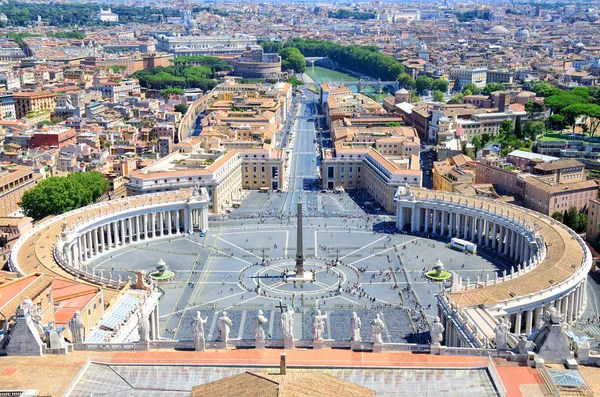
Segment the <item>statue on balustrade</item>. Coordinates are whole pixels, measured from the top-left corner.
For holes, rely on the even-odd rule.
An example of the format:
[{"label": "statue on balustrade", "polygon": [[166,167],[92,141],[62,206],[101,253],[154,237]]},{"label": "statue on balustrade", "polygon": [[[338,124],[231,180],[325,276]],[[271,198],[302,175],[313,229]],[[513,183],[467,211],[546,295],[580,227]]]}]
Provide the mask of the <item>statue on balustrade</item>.
[{"label": "statue on balustrade", "polygon": [[375,319],[371,321],[372,341],[373,344],[383,344],[382,335],[382,333],[385,327],[385,325],[381,319],[379,314],[377,314]]},{"label": "statue on balustrade", "polygon": [[350,340],[354,342],[362,342],[360,333],[361,323],[360,317],[357,316],[356,312],[353,312],[352,315],[350,323]]},{"label": "statue on balustrade", "polygon": [[430,329],[431,343],[433,345],[439,346],[443,339],[443,334],[445,330],[445,329],[443,325],[440,321],[440,317],[436,317]]},{"label": "statue on balustrade", "polygon": [[232,323],[231,319],[227,316],[227,312],[223,310],[222,315],[218,320],[217,322],[218,332],[218,339],[216,339],[220,342],[227,342],[229,337],[230,328],[232,324]]},{"label": "statue on balustrade", "polygon": [[73,318],[69,321],[68,325],[72,335],[72,343],[82,343],[85,338],[85,327],[83,321],[81,317],[80,311],[75,311]]},{"label": "statue on balustrade", "polygon": [[495,329],[495,333],[496,347],[499,350],[507,350],[507,337],[510,328],[510,324],[506,323],[504,318],[501,316],[499,323]]},{"label": "statue on balustrade", "polygon": [[265,327],[268,322],[268,320],[264,315],[263,311],[259,310],[256,316],[255,323],[255,339],[258,341],[264,341],[266,337],[267,333]]},{"label": "statue on balustrade", "polygon": [[317,312],[314,317],[313,319],[312,328],[312,336],[313,340],[323,341],[323,336],[325,325],[325,321],[324,321],[327,317],[327,315],[322,315],[320,310],[317,310]]},{"label": "statue on balustrade", "polygon": [[193,339],[195,344],[196,350],[203,350],[198,347],[205,341],[204,329],[204,325],[207,321],[207,318],[201,318],[201,314],[198,310],[196,313],[196,317],[193,321],[193,329],[192,327],[193,335]]},{"label": "statue on balustrade", "polygon": [[138,312],[138,325],[139,341],[142,342],[149,342],[150,326],[150,322],[148,316],[145,316],[142,312]]},{"label": "statue on balustrade", "polygon": [[291,305],[287,305],[286,311],[281,314],[281,320],[280,324],[284,339],[293,339],[294,327],[294,310]]}]

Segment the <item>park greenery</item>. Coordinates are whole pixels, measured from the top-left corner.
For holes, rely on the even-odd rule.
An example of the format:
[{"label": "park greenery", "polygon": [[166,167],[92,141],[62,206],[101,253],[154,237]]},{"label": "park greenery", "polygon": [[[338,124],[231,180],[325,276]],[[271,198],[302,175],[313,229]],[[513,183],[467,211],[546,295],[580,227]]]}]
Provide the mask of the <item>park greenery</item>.
[{"label": "park greenery", "polygon": [[81,32],[71,31],[56,31],[58,32],[46,34],[48,37],[66,39],[74,39],[83,40],[85,37],[85,33]]},{"label": "park greenery", "polygon": [[[38,16],[48,25],[57,27],[76,26],[94,26],[111,24],[99,21],[96,17],[101,8],[100,4],[88,2],[68,3],[54,3],[50,5],[46,3],[28,3],[13,1],[0,4],[0,11],[7,16],[9,26],[28,26],[37,23]],[[149,7],[120,6],[111,6],[112,11],[119,15],[119,24],[136,23],[157,23],[168,17],[179,16],[179,10],[166,8],[160,9]]]},{"label": "park greenery", "polygon": [[[585,87],[576,87],[568,91],[556,88],[544,81],[539,81],[531,85],[530,89],[538,95],[544,97],[544,104],[550,109],[551,114],[548,120],[549,127],[560,130],[569,127],[575,132],[576,122],[581,116],[585,116],[586,120],[581,126],[584,133],[589,133],[593,137],[600,126],[600,87],[595,86]],[[526,111],[531,112],[539,111],[539,108],[533,109],[534,105],[526,106]]]},{"label": "park greenery", "polygon": [[304,85],[304,82],[296,78],[292,77],[287,79],[286,82],[290,84],[294,87],[301,86],[299,85]]},{"label": "park greenery", "polygon": [[64,177],[50,177],[42,181],[33,188],[27,191],[23,194],[20,206],[26,216],[32,217],[36,221],[51,215],[58,215],[93,203],[101,197],[107,187],[104,176],[96,171],[90,172],[72,173]]},{"label": "park greenery", "polygon": [[292,70],[297,73],[303,73],[306,69],[306,63],[305,58],[301,52],[297,48],[291,47],[286,47],[278,50],[278,53],[281,57],[281,65],[283,70]]},{"label": "park greenery", "polygon": [[178,88],[182,89],[189,88],[198,88],[205,91],[210,90],[216,86],[217,82],[213,79],[215,75],[215,71],[209,66],[171,66],[169,67],[159,67],[140,70],[134,73],[132,76],[138,79],[142,87],[159,90],[171,88]]},{"label": "park greenery", "polygon": [[173,64],[177,66],[177,65],[186,66],[188,64],[196,66],[207,66],[211,68],[214,72],[225,71],[232,69],[231,65],[224,60],[216,57],[206,56],[181,56],[172,60]]},{"label": "park greenery", "polygon": [[571,207],[563,212],[559,211],[556,211],[550,216],[554,219],[562,223],[576,232],[581,233],[585,231],[587,226],[587,214],[579,212],[576,207]]},{"label": "park greenery", "polygon": [[375,18],[376,14],[371,12],[365,12],[353,11],[345,9],[339,9],[335,11],[328,11],[328,17],[330,18],[343,19],[347,19],[352,18],[358,20],[367,20]]},{"label": "park greenery", "polygon": [[380,53],[378,47],[374,45],[366,46],[346,46],[338,44],[325,40],[295,38],[285,43],[274,41],[261,41],[261,45],[267,53],[278,52],[280,49],[290,47],[297,48],[304,57],[326,57],[340,66],[353,72],[359,73],[386,81],[396,80],[400,74],[404,71],[403,65],[392,56],[386,55]]},{"label": "park greenery", "polygon": [[175,88],[171,87],[171,88],[164,89],[159,91],[159,94],[164,97],[167,97],[171,95],[184,95],[185,93],[185,91],[183,89],[179,88]]}]

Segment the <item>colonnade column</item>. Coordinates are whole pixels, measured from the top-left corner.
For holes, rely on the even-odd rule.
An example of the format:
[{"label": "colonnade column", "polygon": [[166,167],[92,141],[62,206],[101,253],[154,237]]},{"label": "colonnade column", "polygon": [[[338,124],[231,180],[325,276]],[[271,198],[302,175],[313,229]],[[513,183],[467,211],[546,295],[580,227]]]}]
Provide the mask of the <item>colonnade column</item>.
[{"label": "colonnade column", "polygon": [[411,232],[416,232],[418,231],[417,226],[417,210],[416,206],[411,209]]},{"label": "colonnade column", "polygon": [[439,225],[438,219],[438,215],[439,211],[437,209],[433,209],[433,226],[432,231],[434,235],[436,235],[438,234],[437,229],[438,231],[438,223]]},{"label": "colonnade column", "polygon": [[171,235],[172,231],[172,215],[170,210],[168,210],[167,212],[166,210],[166,215],[167,231],[166,235],[169,236]]},{"label": "colonnade column", "polygon": [[441,225],[440,234],[441,236],[445,236],[446,232],[446,228],[447,212],[442,210],[441,211]]},{"label": "colonnade column", "polygon": [[112,235],[113,223],[110,223],[106,225],[106,229],[107,233],[106,234],[107,246],[107,250],[110,250],[112,247]]},{"label": "colonnade column", "polygon": [[175,226],[176,234],[179,234],[181,230],[180,221],[180,211],[178,208],[175,212]]},{"label": "colonnade column", "polygon": [[478,221],[477,232],[478,230],[478,245],[481,246],[486,228],[485,219],[481,218],[479,218]]},{"label": "colonnade column", "polygon": [[455,218],[458,215],[450,211],[449,214],[449,232],[448,236],[451,238],[454,237],[455,227]]},{"label": "colonnade column", "polygon": [[430,212],[431,210],[427,208],[423,211],[425,211],[424,228],[424,232],[427,233],[429,232],[430,218],[431,213]]},{"label": "colonnade column", "polygon": [[126,242],[125,237],[125,219],[123,219],[120,221],[120,225],[121,231],[120,229],[121,241],[121,245],[125,245]]},{"label": "colonnade column", "polygon": [[510,258],[512,258],[514,259],[515,248],[516,242],[516,237],[517,233],[513,230],[511,230],[510,237],[511,235],[510,253]]},{"label": "colonnade column", "polygon": [[522,313],[516,313],[515,328],[515,329],[514,333],[518,335],[521,334],[522,324]]},{"label": "colonnade column", "polygon": [[150,214],[151,222],[151,227],[152,237],[155,238],[156,236],[156,213],[152,213]]},{"label": "colonnade column", "polygon": [[492,222],[492,247],[495,251],[497,247],[497,226],[496,224]]},{"label": "colonnade column", "polygon": [[526,334],[529,335],[532,333],[533,317],[533,310],[528,310],[526,313]]}]

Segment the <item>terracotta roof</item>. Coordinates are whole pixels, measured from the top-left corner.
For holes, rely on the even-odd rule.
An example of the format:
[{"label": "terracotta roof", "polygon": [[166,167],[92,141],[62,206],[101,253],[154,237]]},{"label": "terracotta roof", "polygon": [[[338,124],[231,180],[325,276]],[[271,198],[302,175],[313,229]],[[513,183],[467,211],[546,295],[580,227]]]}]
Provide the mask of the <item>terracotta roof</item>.
[{"label": "terracotta roof", "polygon": [[576,160],[568,159],[570,160],[562,160],[547,162],[542,163],[535,166],[534,169],[545,171],[557,170],[565,168],[582,167],[584,164]]},{"label": "terracotta roof", "polygon": [[250,397],[283,397],[287,396],[294,397],[331,396],[358,397],[375,396],[375,392],[370,389],[348,382],[336,377],[320,373],[299,371],[289,369],[286,375],[248,372],[194,387],[190,397],[210,396],[215,397],[223,396]]}]

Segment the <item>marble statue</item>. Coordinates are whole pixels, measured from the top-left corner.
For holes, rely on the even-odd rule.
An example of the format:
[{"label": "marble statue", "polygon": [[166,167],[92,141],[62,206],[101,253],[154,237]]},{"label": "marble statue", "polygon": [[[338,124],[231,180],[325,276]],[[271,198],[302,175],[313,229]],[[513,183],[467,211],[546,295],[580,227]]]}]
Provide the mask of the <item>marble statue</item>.
[{"label": "marble statue", "polygon": [[71,332],[72,336],[72,343],[82,343],[85,338],[85,327],[83,321],[81,317],[80,311],[75,311],[73,318],[69,321],[68,326]]},{"label": "marble statue", "polygon": [[323,340],[323,336],[325,325],[325,321],[324,321],[327,317],[327,315],[322,315],[320,310],[317,310],[317,312],[314,316],[312,326],[312,336],[313,340],[319,340],[319,341]]},{"label": "marble statue", "polygon": [[222,315],[218,320],[217,322],[218,332],[218,338],[217,340],[221,342],[227,342],[229,337],[230,328],[232,324],[232,323],[231,319],[227,316],[227,312],[223,310]]},{"label": "marble statue", "polygon": [[201,318],[201,314],[198,310],[196,313],[196,317],[193,321],[193,339],[195,344],[196,350],[203,350],[198,347],[205,341],[204,329],[204,325],[207,321],[207,318]]},{"label": "marble statue", "polygon": [[439,317],[436,317],[432,325],[430,330],[431,342],[432,345],[439,345],[443,339],[443,334],[445,329],[441,322]]},{"label": "marble statue", "polygon": [[280,324],[284,339],[293,339],[294,335],[293,336],[294,330],[294,310],[292,306],[288,304],[286,308],[286,311],[281,314],[281,319]]},{"label": "marble statue", "polygon": [[380,314],[377,314],[375,319],[371,321],[372,341],[373,344],[383,344],[382,335],[383,329],[384,331],[385,326],[383,322],[380,317]]},{"label": "marble statue", "polygon": [[350,340],[354,342],[361,342],[362,340],[361,341],[360,329],[362,324],[360,319],[357,315],[355,311],[354,313],[353,311],[352,316],[350,323]]},{"label": "marble statue", "polygon": [[264,315],[263,311],[259,310],[256,316],[255,321],[255,339],[258,340],[264,340],[266,336],[267,332],[266,333],[265,327],[268,321],[268,320]]},{"label": "marble statue", "polygon": [[146,316],[139,312],[138,317],[138,325],[139,341],[142,342],[149,342],[150,326],[150,322],[148,316]]},{"label": "marble statue", "polygon": [[499,323],[495,329],[496,348],[500,350],[507,350],[507,336],[509,332],[510,325],[506,323],[504,318],[501,316]]}]

